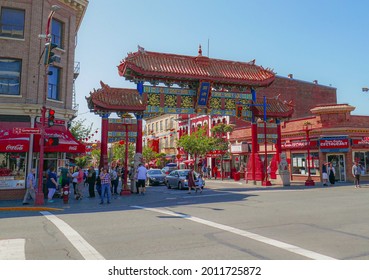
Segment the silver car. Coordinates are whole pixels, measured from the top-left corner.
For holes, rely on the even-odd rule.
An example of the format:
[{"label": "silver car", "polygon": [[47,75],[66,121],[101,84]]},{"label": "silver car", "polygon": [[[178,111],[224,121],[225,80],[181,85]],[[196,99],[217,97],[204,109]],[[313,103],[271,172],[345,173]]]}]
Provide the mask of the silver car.
[{"label": "silver car", "polygon": [[[181,169],[177,170],[171,171],[169,175],[167,175],[165,179],[167,188],[169,189],[173,188],[184,189],[188,189],[188,174],[190,170],[191,169]],[[198,178],[199,174],[195,172],[194,173],[196,179],[195,181],[195,185],[198,185]]]}]

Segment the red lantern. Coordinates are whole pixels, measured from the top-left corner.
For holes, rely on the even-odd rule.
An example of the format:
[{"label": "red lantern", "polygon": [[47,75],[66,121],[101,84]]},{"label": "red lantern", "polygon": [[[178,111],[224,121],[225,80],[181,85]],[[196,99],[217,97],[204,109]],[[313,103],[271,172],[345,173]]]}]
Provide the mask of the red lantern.
[{"label": "red lantern", "polygon": [[125,143],[125,141],[124,140],[120,140],[119,143],[120,145],[124,145]]}]

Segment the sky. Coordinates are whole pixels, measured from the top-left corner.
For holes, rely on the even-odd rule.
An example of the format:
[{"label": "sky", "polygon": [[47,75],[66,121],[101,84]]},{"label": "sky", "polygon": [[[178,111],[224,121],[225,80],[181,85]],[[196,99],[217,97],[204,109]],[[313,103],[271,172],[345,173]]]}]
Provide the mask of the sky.
[{"label": "sky", "polygon": [[100,89],[100,80],[112,87],[135,88],[135,84],[130,82],[119,76],[117,67],[129,52],[136,52],[139,45],[149,51],[184,55],[197,56],[199,44],[202,45],[203,55],[212,58],[245,62],[255,59],[257,65],[272,69],[279,76],[285,77],[289,74],[293,74],[294,79],[310,82],[316,80],[322,85],[335,87],[337,91],[337,102],[350,104],[355,107],[354,115],[369,115],[369,92],[362,92],[362,87],[369,87],[369,1],[355,0],[188,0],[90,0],[78,33],[75,61],[80,62],[80,74],[76,81],[76,100],[79,105],[78,119],[84,119],[86,125],[93,124],[93,129],[101,127],[101,118],[89,112],[85,98],[95,89]]}]

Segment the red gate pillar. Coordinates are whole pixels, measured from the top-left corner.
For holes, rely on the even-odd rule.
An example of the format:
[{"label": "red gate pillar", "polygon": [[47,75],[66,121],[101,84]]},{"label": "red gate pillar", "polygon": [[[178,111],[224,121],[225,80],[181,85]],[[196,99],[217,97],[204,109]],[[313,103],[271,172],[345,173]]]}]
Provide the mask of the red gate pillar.
[{"label": "red gate pillar", "polygon": [[107,150],[108,142],[108,130],[109,118],[108,120],[109,114],[104,114],[103,116],[102,114],[101,133],[101,148],[100,165],[100,169],[103,167],[108,167],[108,148]]},{"label": "red gate pillar", "polygon": [[[142,130],[143,124],[142,126],[143,116],[143,112],[139,114],[136,114],[137,124],[137,134],[136,149],[136,153],[138,153],[142,154],[143,149],[142,148],[142,143],[143,139]],[[137,83],[137,90],[141,98],[142,98],[144,85],[143,87],[143,83],[142,81]]]},{"label": "red gate pillar", "polygon": [[280,162],[281,146],[281,131],[280,120],[278,119],[276,119],[277,129],[277,141],[275,145],[276,150],[276,154],[273,157],[271,163],[271,179],[276,179],[277,177],[276,173],[278,169],[278,166]]},{"label": "red gate pillar", "polygon": [[143,116],[139,114],[136,114],[137,122],[137,136],[136,149],[136,153],[140,153],[142,154],[143,149],[142,145],[143,139],[142,126],[143,128]]}]

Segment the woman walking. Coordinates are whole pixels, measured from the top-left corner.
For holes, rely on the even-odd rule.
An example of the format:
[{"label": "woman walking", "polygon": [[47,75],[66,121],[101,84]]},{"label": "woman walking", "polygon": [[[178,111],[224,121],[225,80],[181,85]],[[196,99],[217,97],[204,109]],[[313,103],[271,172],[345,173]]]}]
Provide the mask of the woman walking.
[{"label": "woman walking", "polygon": [[330,185],[334,185],[335,183],[335,168],[334,168],[332,163],[329,163],[328,169],[329,179]]}]

